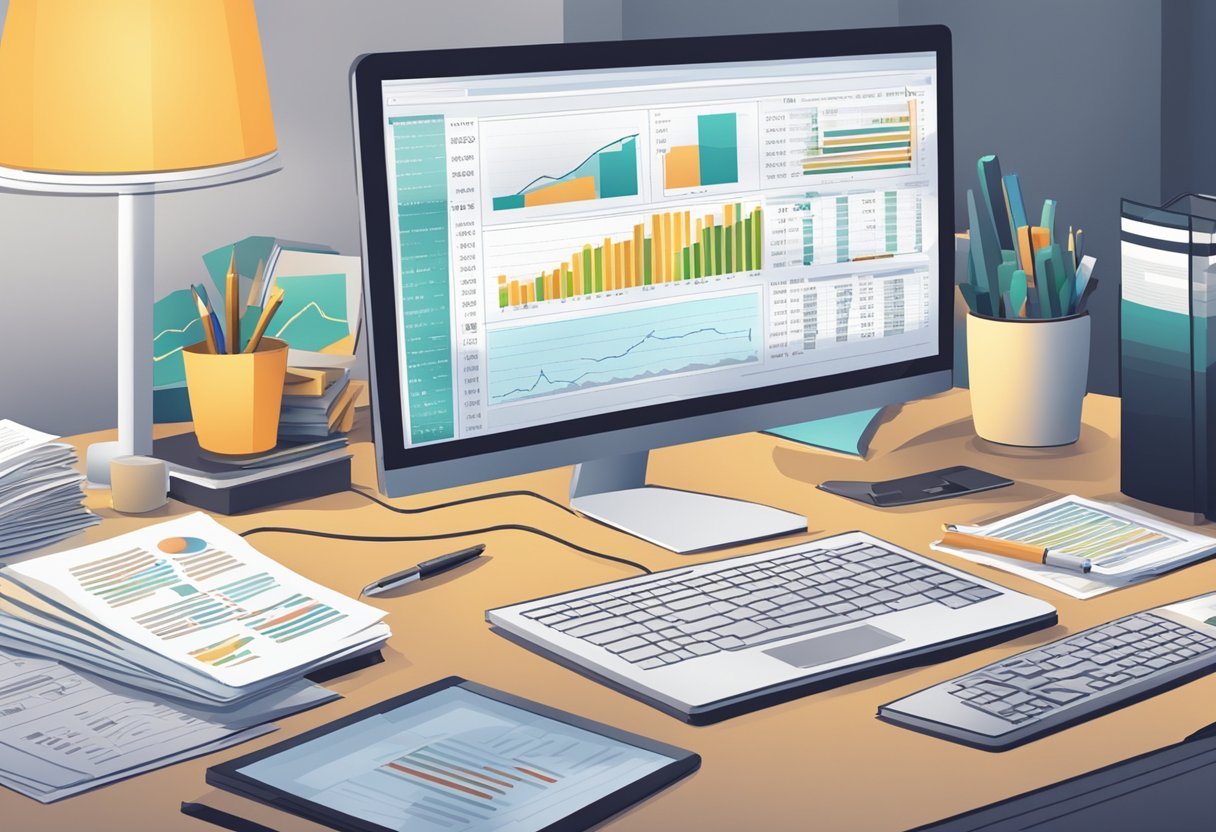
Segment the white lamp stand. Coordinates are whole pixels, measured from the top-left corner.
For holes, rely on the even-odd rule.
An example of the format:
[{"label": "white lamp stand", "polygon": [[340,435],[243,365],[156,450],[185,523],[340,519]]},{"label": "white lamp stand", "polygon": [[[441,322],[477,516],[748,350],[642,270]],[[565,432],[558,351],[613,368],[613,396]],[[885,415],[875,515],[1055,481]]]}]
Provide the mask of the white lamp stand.
[{"label": "white lamp stand", "polygon": [[224,166],[152,174],[94,175],[73,175],[14,170],[0,167],[1,190],[63,194],[117,195],[118,204],[117,297],[117,441],[92,443],[87,450],[86,471],[90,487],[109,487],[110,478],[109,464],[116,456],[152,454],[153,399],[152,382],[154,275],[154,197],[157,193],[208,188],[261,177],[280,170],[276,152]]}]

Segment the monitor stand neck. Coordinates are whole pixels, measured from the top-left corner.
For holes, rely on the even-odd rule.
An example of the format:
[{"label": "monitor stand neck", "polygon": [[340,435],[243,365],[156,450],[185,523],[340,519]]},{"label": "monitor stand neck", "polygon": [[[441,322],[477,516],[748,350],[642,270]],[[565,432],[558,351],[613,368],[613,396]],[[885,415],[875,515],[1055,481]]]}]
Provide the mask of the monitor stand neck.
[{"label": "monitor stand neck", "polygon": [[805,533],[808,521],[803,516],[751,502],[699,493],[646,485],[647,451],[584,462],[575,467],[570,489],[571,506],[580,513],[677,553],[686,554],[788,534]]}]

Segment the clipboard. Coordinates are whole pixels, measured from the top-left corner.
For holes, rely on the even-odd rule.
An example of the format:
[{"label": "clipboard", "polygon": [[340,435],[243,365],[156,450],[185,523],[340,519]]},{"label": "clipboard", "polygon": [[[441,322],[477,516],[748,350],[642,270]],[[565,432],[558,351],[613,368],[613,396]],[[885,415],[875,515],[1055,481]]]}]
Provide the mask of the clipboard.
[{"label": "clipboard", "polygon": [[208,769],[205,780],[214,786],[345,832],[445,829],[476,832],[512,823],[512,828],[549,832],[581,832],[647,798],[700,767],[699,755],[456,677],[450,677],[370,707],[315,730]]}]

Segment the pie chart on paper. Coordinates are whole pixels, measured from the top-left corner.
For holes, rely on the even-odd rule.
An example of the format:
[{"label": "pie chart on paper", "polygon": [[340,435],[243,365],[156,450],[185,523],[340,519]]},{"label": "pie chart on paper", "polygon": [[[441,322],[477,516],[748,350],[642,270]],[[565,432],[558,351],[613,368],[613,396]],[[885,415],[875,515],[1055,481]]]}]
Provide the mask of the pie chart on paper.
[{"label": "pie chart on paper", "polygon": [[168,554],[192,554],[200,552],[207,548],[207,543],[202,539],[194,537],[171,537],[160,541],[157,548]]}]

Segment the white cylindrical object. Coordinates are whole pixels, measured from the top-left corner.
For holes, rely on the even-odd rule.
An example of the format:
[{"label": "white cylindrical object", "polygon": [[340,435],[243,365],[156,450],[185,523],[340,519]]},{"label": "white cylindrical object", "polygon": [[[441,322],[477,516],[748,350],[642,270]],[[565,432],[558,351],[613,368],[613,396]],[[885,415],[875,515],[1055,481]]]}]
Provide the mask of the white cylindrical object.
[{"label": "white cylindrical object", "polygon": [[148,457],[136,456],[123,456],[110,461],[111,496],[113,509],[123,513],[145,513],[164,506],[167,502],[168,470],[164,461]]},{"label": "white cylindrical object", "polygon": [[118,334],[117,437],[121,453],[144,455],[152,453],[152,389],[154,212],[153,195],[124,193],[118,196],[118,289],[117,330]]},{"label": "white cylindrical object", "polygon": [[1059,319],[994,319],[970,314],[967,319],[967,352],[971,402],[976,433],[983,439],[1007,445],[1041,447],[1071,444],[1079,439],[1082,402],[1087,388],[1091,323],[1088,313]]}]

